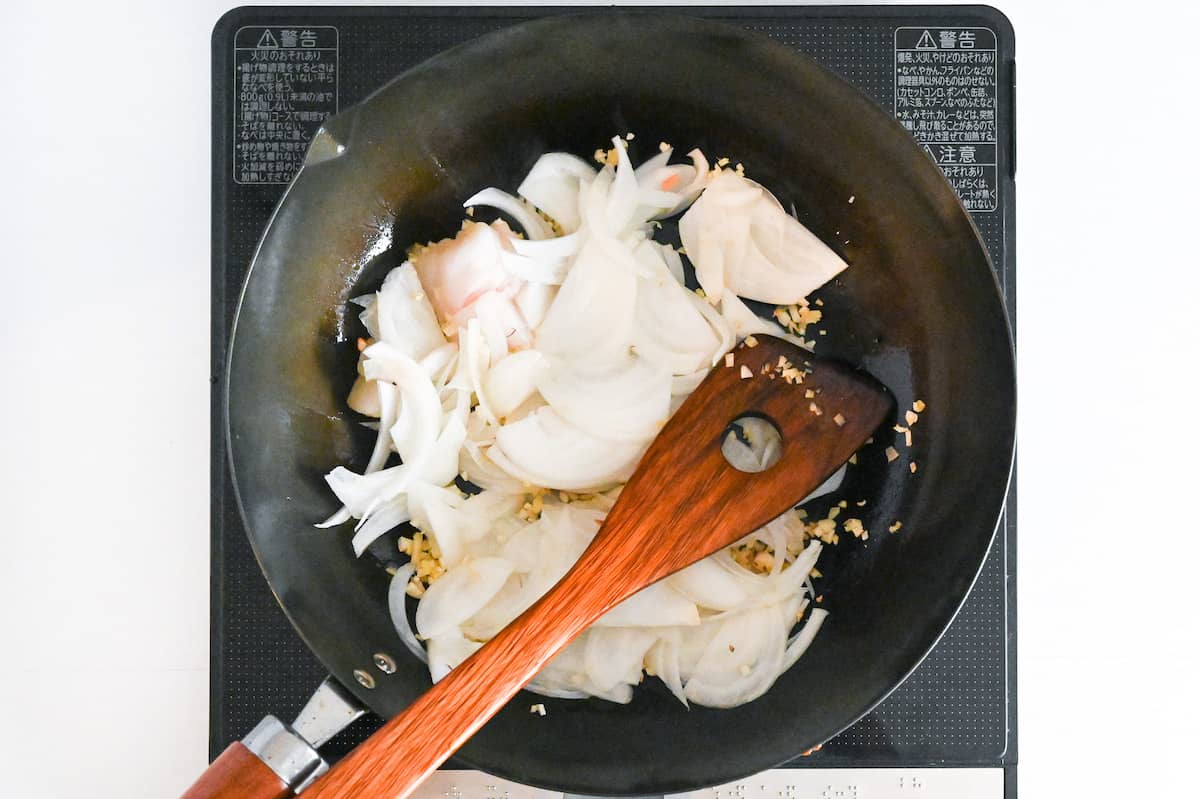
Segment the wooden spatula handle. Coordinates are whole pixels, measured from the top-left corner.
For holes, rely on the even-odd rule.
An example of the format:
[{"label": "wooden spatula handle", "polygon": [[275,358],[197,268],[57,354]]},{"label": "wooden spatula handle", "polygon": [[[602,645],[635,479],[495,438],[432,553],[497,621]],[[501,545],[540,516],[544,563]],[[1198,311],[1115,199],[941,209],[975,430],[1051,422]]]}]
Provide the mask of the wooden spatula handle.
[{"label": "wooden spatula handle", "polygon": [[180,799],[280,799],[292,795],[291,790],[270,767],[240,742],[234,742],[228,747],[221,754],[183,795]]},{"label": "wooden spatula handle", "polygon": [[[653,442],[591,544],[570,572],[543,598],[305,791],[306,799],[400,799],[410,793],[525,685],[546,663],[598,617],[640,589],[729,544],[781,514],[844,463],[886,416],[892,400],[875,382],[843,366],[816,359],[787,342],[762,335],[755,347],[738,347],[733,366],[716,368],[672,417]],[[732,468],[720,451],[729,423],[746,411],[771,420],[782,435],[780,461],[760,474],[747,474]]]}]

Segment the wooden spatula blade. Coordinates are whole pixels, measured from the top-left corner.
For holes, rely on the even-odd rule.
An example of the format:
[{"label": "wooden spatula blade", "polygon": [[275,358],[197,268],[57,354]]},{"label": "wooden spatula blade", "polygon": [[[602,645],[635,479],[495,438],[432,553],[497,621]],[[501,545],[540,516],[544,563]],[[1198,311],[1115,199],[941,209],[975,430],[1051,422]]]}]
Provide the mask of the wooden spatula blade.
[{"label": "wooden spatula blade", "polygon": [[[893,402],[886,390],[868,375],[837,362],[819,358],[782,339],[758,335],[755,346],[740,345],[733,353],[732,365],[719,365],[669,420],[639,464],[593,546],[606,546],[609,537],[630,536],[636,527],[641,546],[654,551],[653,568],[638,573],[647,583],[663,577],[733,542],[782,514],[842,466],[889,415]],[[748,414],[769,420],[781,434],[780,460],[764,472],[744,473],[733,467],[720,451],[731,422]]]}]

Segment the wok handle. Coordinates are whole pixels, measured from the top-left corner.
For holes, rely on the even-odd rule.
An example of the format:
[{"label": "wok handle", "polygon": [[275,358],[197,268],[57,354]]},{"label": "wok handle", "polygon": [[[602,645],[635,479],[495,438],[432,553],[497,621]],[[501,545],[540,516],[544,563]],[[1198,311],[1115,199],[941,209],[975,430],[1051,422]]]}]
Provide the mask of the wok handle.
[{"label": "wok handle", "polygon": [[328,769],[327,765],[317,752],[293,729],[272,716],[268,716],[241,741],[231,743],[183,795],[180,799],[284,799],[301,790]]},{"label": "wok handle", "polygon": [[292,791],[275,772],[241,742],[233,742],[221,754],[183,795],[181,799],[283,799],[292,795]]}]

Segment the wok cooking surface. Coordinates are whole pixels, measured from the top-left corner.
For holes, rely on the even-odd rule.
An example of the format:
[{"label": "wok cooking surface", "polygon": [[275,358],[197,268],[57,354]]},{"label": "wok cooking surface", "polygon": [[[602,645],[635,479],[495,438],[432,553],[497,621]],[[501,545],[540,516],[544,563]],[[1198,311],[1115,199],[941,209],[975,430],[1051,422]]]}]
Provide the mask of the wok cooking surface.
[{"label": "wok cooking surface", "polygon": [[[296,50],[317,52],[332,66],[332,77],[300,88],[333,95],[304,102],[313,119],[296,123],[301,136],[309,135],[326,113],[350,106],[405,69],[446,48],[545,12],[538,9],[482,12],[466,10],[285,10],[237,12],[223,20],[214,35],[214,195],[213,374],[222,375],[238,292],[257,241],[285,187],[276,177],[290,178],[286,148],[277,149],[278,171],[259,169],[267,159],[252,148],[237,149],[239,113],[234,96],[245,88],[246,70],[266,33],[284,50],[284,31],[296,33]],[[1011,495],[1008,510],[976,585],[948,633],[919,668],[901,687],[857,724],[796,765],[803,767],[854,765],[1004,765],[1014,760],[1015,700],[1011,672],[1015,605],[1008,565],[1012,560],[1015,533]],[[214,390],[212,719],[210,739],[214,752],[245,732],[265,713],[297,709],[326,672],[296,634],[276,604],[250,550],[226,466],[218,380]],[[1003,67],[1012,36],[999,16],[946,9],[895,8],[886,11],[811,8],[761,11],[715,9],[706,13],[767,34],[840,74],[885,108],[893,111],[899,74],[897,45],[907,43],[901,29],[929,29],[936,42],[941,31],[993,31]],[[1011,243],[1012,183],[1007,177],[1010,97],[1002,84],[998,92],[995,171],[982,177],[995,183],[995,203],[982,203],[972,217],[990,251],[1011,317],[1014,285]],[[334,740],[326,752],[334,756],[367,736],[375,723],[367,719]],[[873,366],[886,381],[889,364],[885,356]],[[407,657],[397,639],[390,654]],[[754,160],[738,153],[754,176]],[[306,30],[314,47],[300,47]],[[656,131],[633,128],[639,135],[656,136]],[[607,705],[600,712],[619,713],[623,709]]]}]

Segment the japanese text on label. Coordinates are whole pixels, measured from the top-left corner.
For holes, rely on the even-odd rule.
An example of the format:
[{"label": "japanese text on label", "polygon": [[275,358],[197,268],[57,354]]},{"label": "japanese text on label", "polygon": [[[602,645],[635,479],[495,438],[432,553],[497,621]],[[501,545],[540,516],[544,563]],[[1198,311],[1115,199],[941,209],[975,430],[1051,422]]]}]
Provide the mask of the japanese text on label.
[{"label": "japanese text on label", "polygon": [[894,113],[899,122],[911,132],[940,167],[968,211],[994,211],[997,206],[997,106],[997,41],[994,32],[987,28],[971,27],[926,28],[904,27],[895,30],[895,80]]},{"label": "japanese text on label", "polygon": [[338,33],[336,28],[327,26],[246,26],[236,32],[234,46],[234,181],[240,184],[276,184],[289,182],[301,166],[310,140],[320,124],[338,109]]}]

